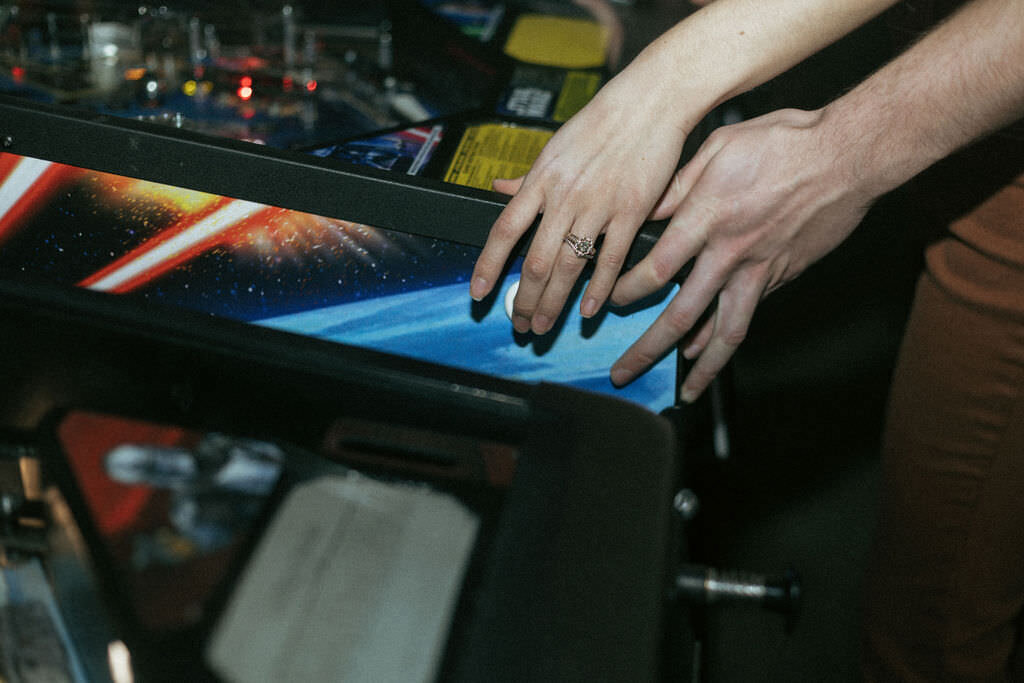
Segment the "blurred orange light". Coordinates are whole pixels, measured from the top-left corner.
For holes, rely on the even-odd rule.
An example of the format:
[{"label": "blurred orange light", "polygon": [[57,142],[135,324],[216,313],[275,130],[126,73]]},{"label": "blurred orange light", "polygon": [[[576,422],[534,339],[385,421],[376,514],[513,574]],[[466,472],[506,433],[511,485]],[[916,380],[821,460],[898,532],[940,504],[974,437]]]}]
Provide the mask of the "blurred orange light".
[{"label": "blurred orange light", "polygon": [[146,69],[143,67],[133,67],[125,69],[124,75],[125,79],[131,81],[136,81],[142,79],[146,73]]}]

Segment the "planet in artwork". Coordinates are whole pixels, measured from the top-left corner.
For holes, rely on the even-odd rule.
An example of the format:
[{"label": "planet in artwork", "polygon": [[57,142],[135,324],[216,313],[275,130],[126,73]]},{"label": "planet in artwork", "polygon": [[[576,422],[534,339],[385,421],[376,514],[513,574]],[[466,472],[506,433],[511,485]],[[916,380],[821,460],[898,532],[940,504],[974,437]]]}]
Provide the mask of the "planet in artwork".
[{"label": "planet in artwork", "polygon": [[639,404],[657,413],[675,403],[676,359],[672,353],[626,387],[616,388],[609,379],[610,366],[657,317],[672,290],[667,289],[638,306],[622,311],[608,310],[589,320],[579,315],[578,294],[568,304],[553,332],[540,336],[515,334],[503,306],[507,289],[515,283],[509,277],[488,303],[473,303],[463,282],[324,307],[253,321],[271,328],[520,381],[560,383],[588,391],[604,393]]}]

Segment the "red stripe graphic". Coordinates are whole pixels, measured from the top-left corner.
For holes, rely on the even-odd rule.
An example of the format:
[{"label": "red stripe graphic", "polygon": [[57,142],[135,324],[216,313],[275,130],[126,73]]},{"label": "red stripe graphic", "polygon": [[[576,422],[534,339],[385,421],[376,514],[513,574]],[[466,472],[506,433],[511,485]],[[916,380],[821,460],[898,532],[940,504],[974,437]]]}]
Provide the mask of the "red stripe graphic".
[{"label": "red stripe graphic", "polygon": [[78,283],[82,287],[114,293],[125,293],[145,285],[179,265],[226,241],[230,235],[266,219],[268,213],[279,209],[247,201],[222,198],[210,210],[198,215],[192,215],[132,250],[113,263]]},{"label": "red stripe graphic", "polygon": [[28,217],[42,206],[46,201],[60,186],[65,178],[80,170],[72,167],[31,158],[3,153],[0,157],[0,226],[0,243],[6,240],[20,228]]}]

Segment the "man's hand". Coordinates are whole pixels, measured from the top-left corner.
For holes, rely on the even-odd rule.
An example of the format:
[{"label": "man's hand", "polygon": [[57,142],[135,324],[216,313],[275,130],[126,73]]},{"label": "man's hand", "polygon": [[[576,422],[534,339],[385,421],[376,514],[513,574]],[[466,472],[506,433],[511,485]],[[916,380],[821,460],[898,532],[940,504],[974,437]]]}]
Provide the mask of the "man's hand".
[{"label": "man's hand", "polygon": [[688,334],[684,356],[698,359],[681,388],[681,399],[692,402],[730,358],[745,336],[754,310],[763,296],[793,278],[844,240],[860,222],[874,197],[859,189],[849,164],[843,163],[843,140],[833,139],[824,112],[784,110],[715,131],[694,157],[675,177],[655,211],[654,218],[672,217],[668,227],[651,252],[619,280],[610,298],[617,305],[629,304],[661,288],[692,258],[695,266],[673,299],[656,321],[611,368],[612,381],[619,385],[629,382]]},{"label": "man's hand", "polygon": [[[692,335],[682,353],[697,360],[681,390],[681,399],[692,401],[727,362],[746,333],[754,309],[765,294],[794,277],[842,241],[861,220],[870,202],[975,138],[1014,121],[1024,113],[1024,3],[999,0],[974,0],[904,53],[843,96],[817,112],[781,111],[716,131],[674,179],[655,215],[672,217],[671,224],[650,254],[617,282],[611,301],[624,305],[660,287],[691,258],[697,259],[692,272],[658,320],[613,366],[611,376],[617,384],[627,383],[684,336]],[[693,329],[714,303],[710,316]]]}]

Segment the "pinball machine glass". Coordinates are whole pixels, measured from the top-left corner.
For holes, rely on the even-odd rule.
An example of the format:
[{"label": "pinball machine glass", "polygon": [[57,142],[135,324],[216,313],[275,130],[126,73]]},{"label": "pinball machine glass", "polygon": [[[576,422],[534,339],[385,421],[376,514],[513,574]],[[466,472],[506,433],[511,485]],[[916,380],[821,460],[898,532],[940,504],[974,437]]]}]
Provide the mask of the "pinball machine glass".
[{"label": "pinball machine glass", "polygon": [[[617,395],[657,411],[673,404],[674,359],[667,358],[643,378],[620,390],[613,387],[606,372],[615,358],[659,313],[658,305],[583,321],[571,305],[556,331],[541,338],[516,336],[500,305],[478,305],[469,299],[466,285],[478,252],[476,247],[306,213],[12,154],[0,153],[0,270],[198,311],[289,332],[524,381],[551,381]],[[504,283],[501,298],[516,278],[518,262]]]}]

